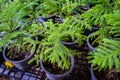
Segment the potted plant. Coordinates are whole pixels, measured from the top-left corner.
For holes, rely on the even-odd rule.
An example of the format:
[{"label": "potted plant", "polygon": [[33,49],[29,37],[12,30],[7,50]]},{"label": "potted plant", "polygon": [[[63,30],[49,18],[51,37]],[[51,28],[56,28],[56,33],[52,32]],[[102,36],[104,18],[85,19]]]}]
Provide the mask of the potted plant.
[{"label": "potted plant", "polygon": [[[84,27],[82,26],[86,25],[87,27],[87,24],[82,22],[84,21],[81,19],[82,18],[78,16],[80,15],[74,15],[74,16],[67,18],[69,22],[65,22],[64,26],[65,25],[66,28],[68,26],[70,28],[67,28],[74,31],[71,31],[71,34],[66,35],[61,38],[61,43],[67,47],[70,48],[75,48],[76,45],[82,45],[83,44],[85,39],[86,39],[86,36],[82,33],[84,32],[83,29]],[[66,24],[68,23],[71,25]],[[67,32],[67,29],[66,30]]]},{"label": "potted plant", "polygon": [[[120,43],[119,39],[120,41],[119,37],[120,33],[119,35],[120,30],[119,32],[120,28],[119,30],[119,24],[116,24],[119,22],[118,18],[119,10],[115,10],[115,12],[110,14],[104,15],[105,18],[107,23],[106,29],[108,30],[108,34],[107,35],[109,36],[103,37],[102,41],[99,45],[99,46],[94,49],[94,51],[89,53],[90,63],[92,63],[92,66],[96,69],[100,71],[103,71],[101,70],[105,71],[110,70],[107,72],[110,72],[115,69],[115,72],[116,74],[120,72],[119,69],[120,71],[119,67],[120,69],[119,64],[119,58],[116,56],[119,56],[119,50],[118,52],[119,48],[119,43]],[[111,78],[115,79],[113,78],[117,79],[114,77],[118,77],[116,76],[115,76],[111,77]],[[108,75],[108,74],[106,75],[107,77]],[[110,77],[110,73],[109,75]]]},{"label": "potted plant", "polygon": [[40,12],[41,15],[44,16],[56,15],[60,15],[61,17],[66,18],[73,15],[80,14],[76,11],[82,11],[82,8],[79,8],[79,6],[86,6],[87,5],[87,1],[82,1],[74,0],[76,1],[66,0],[61,0],[57,1],[53,0],[52,1],[46,0],[44,1],[43,1],[42,5],[41,3],[42,8]]},{"label": "potted plant", "polygon": [[31,20],[35,20],[33,21],[37,22],[37,18],[42,14],[40,14],[42,9],[43,8],[41,4],[43,3],[43,0],[38,1],[40,0],[31,1],[33,0],[26,1],[28,0],[22,0],[24,1],[20,1],[26,6],[22,8],[24,8],[25,14],[22,20],[22,22],[26,22]]},{"label": "potted plant", "polygon": [[39,18],[41,22],[43,20],[45,22],[51,20],[54,22],[52,23],[62,23],[63,21],[62,17],[60,16],[54,15],[52,15],[48,17],[41,17]]},{"label": "potted plant", "polygon": [[[22,24],[21,24],[21,21],[23,18],[26,15],[24,11],[24,7],[27,5],[24,4],[20,0],[16,0],[12,2],[10,0],[9,2],[6,2],[6,4],[4,3],[4,6],[2,8],[0,12],[1,14],[0,14],[0,22],[2,23],[0,24],[0,31],[5,33],[4,33],[1,38],[0,44],[2,47],[5,47],[3,51],[3,56],[5,58],[6,61],[10,62],[15,65],[18,69],[25,70],[26,68],[29,67],[30,65],[28,65],[26,66],[25,64],[28,64],[28,62],[30,59],[29,58],[32,58],[34,54],[36,48],[36,46],[33,44],[33,42],[29,42],[33,40],[29,37],[29,35],[26,30],[22,30],[21,27]],[[23,55],[24,53],[26,53],[26,55],[24,55],[24,58],[22,58],[23,56],[21,56],[21,58],[18,59],[17,61],[15,61],[17,58],[20,57],[20,55]],[[28,59],[26,58],[26,59],[24,59],[27,54]],[[29,53],[28,56],[27,53]],[[30,53],[33,53],[33,54],[30,54]],[[25,65],[25,67],[22,66]],[[27,60],[26,62],[25,60]],[[26,46],[28,46],[26,47]],[[32,49],[30,50],[30,49]],[[16,55],[18,55],[16,56]],[[17,57],[17,56],[19,56]],[[12,60],[14,60],[12,61]],[[19,61],[19,60],[21,60]],[[16,62],[14,63],[14,62]],[[22,62],[24,62],[22,63]],[[30,38],[30,39],[29,38]],[[26,39],[27,39],[27,40]],[[20,53],[19,53],[20,52]],[[16,57],[15,56],[16,56]],[[16,58],[16,59],[15,58]],[[22,59],[23,59],[23,60]]]},{"label": "potted plant", "polygon": [[[92,51],[94,52],[98,46],[102,43],[103,38],[107,37],[106,36],[105,33],[106,35],[106,30],[105,32],[102,28],[98,30],[97,31],[92,33],[88,35],[87,40],[87,47],[89,52],[93,52]],[[91,80],[97,80],[96,74],[95,73],[93,69],[92,63],[91,62],[90,70],[91,76]],[[89,57],[89,55],[87,56]],[[89,59],[90,59],[91,58],[89,58]]]},{"label": "potted plant", "polygon": [[[29,42],[28,38],[26,42],[24,39],[26,39],[23,37],[29,37],[27,36],[21,37],[20,35],[22,34],[16,36],[19,36],[14,38],[18,38],[17,39],[13,39],[11,43],[10,41],[5,47],[3,51],[3,56],[6,61],[10,62],[14,65],[16,65],[14,66],[21,70],[25,70],[32,65],[32,63],[28,63],[31,58],[33,58],[35,53],[36,47],[32,42]],[[22,35],[24,35],[23,33]]]},{"label": "potted plant", "polygon": [[[72,38],[70,34],[66,35],[62,37],[60,42],[66,46],[70,48],[73,48],[76,45],[77,40],[75,41],[74,38]],[[49,17],[45,17],[45,18],[39,18],[45,21],[50,21],[51,20],[55,24],[57,25],[57,24],[63,23],[63,19],[60,16],[53,15]],[[74,22],[72,26],[75,26],[75,24],[78,24],[78,25],[76,25],[76,30],[74,30],[74,31],[77,31],[76,33],[74,32],[73,34],[76,34],[75,36],[76,36],[78,31],[80,32],[80,34],[82,34],[82,28],[81,28],[81,31],[78,30],[78,31],[77,30],[78,25],[80,25],[80,24],[78,24],[79,23],[79,20],[77,19],[77,16],[73,16],[76,17],[76,18],[71,17],[66,20],[71,19],[71,23],[72,21],[76,20],[76,22],[75,23]],[[67,22],[64,23],[64,26]],[[76,38],[78,38],[77,36]],[[71,18],[72,18],[72,19]],[[41,20],[40,20],[41,21]],[[78,21],[77,21],[78,20]],[[79,28],[80,29],[80,28]],[[73,31],[72,31],[73,32]]]},{"label": "potted plant", "polygon": [[[36,55],[36,57],[32,60],[38,59],[36,60],[41,59],[40,62],[40,64],[43,69],[43,70],[47,70],[49,71],[45,71],[49,79],[54,80],[59,79],[57,78],[61,79],[62,79],[62,75],[63,77],[69,73],[70,73],[74,66],[74,62],[73,55],[74,54],[76,53],[74,52],[65,46],[66,45],[61,44],[61,40],[66,37],[71,37],[71,38],[74,42],[79,43],[79,45],[83,44],[83,41],[87,38],[83,35],[82,34],[82,27],[77,27],[79,26],[79,22],[78,24],[77,20],[73,22],[73,21],[75,17],[71,17],[73,18],[73,20],[70,18],[65,19],[63,23],[56,23],[56,24],[51,21],[45,22],[45,24],[47,27],[47,28],[43,34],[44,35],[46,36],[39,42],[37,40],[38,47],[37,51],[36,51],[38,55]],[[55,68],[59,70],[57,74],[57,75],[55,73],[57,72],[51,72],[52,71],[48,68],[49,69],[44,69],[46,68],[49,67],[50,65],[52,70],[52,67],[54,71],[54,67]],[[66,73],[61,73],[62,71]],[[55,77],[55,74],[57,76]],[[42,67],[46,67],[44,68]],[[61,75],[61,78],[60,77]]]},{"label": "potted plant", "polygon": [[110,1],[105,1],[99,0],[101,1],[88,1],[89,4],[93,4],[95,6],[92,7],[87,11],[83,14],[81,16],[85,19],[86,23],[90,24],[91,26],[91,28],[86,28],[85,30],[85,34],[88,35],[98,30],[102,27],[102,28],[106,27],[106,21],[104,15],[112,13],[114,11],[113,6],[114,5],[115,5],[117,4],[113,2],[112,4]]},{"label": "potted plant", "polygon": [[87,40],[88,49],[89,51],[93,51],[93,50],[100,45],[98,44],[102,44],[101,43],[104,37],[105,39],[105,37],[109,35],[105,35],[107,34],[107,31],[102,29],[101,27],[101,29],[88,35]]},{"label": "potted plant", "polygon": [[[109,34],[111,37],[108,37],[107,39],[103,39],[103,41],[100,46],[98,47],[98,49],[97,48],[95,52],[98,52],[99,53],[99,50],[102,50],[103,51],[102,53],[100,52],[101,53],[101,56],[105,49],[106,50],[105,53],[107,53],[107,49],[108,51],[114,51],[114,50],[117,50],[117,46],[119,44],[119,28],[118,28],[119,27],[118,25],[120,24],[115,24],[119,21],[117,21],[117,18],[115,18],[115,16],[119,17],[117,15],[119,13],[119,11],[116,11],[116,13],[113,14],[109,14],[109,15],[108,14],[106,18],[107,18],[107,23],[110,24],[111,26],[108,26],[108,29],[109,29]],[[109,52],[109,55],[111,53],[112,56],[112,52]],[[109,64],[109,68],[111,68]],[[111,43],[114,42],[114,44]],[[110,49],[113,48],[113,50]],[[109,47],[107,47],[108,45]],[[114,48],[113,48],[114,45]],[[108,56],[105,56],[108,57]],[[108,17],[108,16],[110,16]],[[116,54],[117,55],[117,53]],[[104,66],[104,67],[106,67]],[[116,21],[115,20],[116,20]],[[102,50],[103,49],[103,50]],[[97,54],[96,55],[97,55]],[[99,54],[98,54],[99,55]],[[110,59],[110,58],[109,58]],[[117,58],[116,59],[117,59]],[[112,64],[112,63],[111,63]],[[106,65],[107,66],[107,65]],[[117,67],[117,66],[116,66]],[[119,70],[118,71],[119,71]]]}]

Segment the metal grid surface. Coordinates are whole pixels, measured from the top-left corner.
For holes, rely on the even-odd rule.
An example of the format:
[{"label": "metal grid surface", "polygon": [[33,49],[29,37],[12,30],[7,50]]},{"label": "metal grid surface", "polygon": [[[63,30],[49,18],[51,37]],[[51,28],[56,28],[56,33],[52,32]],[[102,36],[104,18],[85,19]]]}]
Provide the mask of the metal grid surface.
[{"label": "metal grid surface", "polygon": [[0,75],[10,77],[15,79],[16,80],[45,80],[43,79],[44,75],[44,73],[40,68],[30,67],[32,68],[25,70],[27,71],[22,71],[16,68],[15,67],[10,69],[6,68],[6,66],[2,64],[1,66],[0,64]]}]

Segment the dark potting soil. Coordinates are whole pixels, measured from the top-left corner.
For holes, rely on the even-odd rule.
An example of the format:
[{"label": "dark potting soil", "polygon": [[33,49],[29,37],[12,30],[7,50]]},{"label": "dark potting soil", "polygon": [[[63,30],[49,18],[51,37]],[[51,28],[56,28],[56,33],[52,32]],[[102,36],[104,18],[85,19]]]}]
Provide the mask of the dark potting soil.
[{"label": "dark potting soil", "polygon": [[[76,44],[76,48],[73,50],[77,52],[81,51],[83,53],[80,55],[75,55],[74,59],[75,57],[75,66],[72,72],[62,80],[93,80],[91,79],[90,66],[92,64],[88,63],[89,60],[87,58],[88,55],[87,44],[85,44],[81,46],[77,46]],[[94,73],[97,80],[120,80],[120,73],[116,73],[115,70],[115,69],[111,70],[103,71],[94,70]]]},{"label": "dark potting soil", "polygon": [[89,10],[89,6],[77,6],[75,10],[76,13],[75,14],[73,13],[72,15],[80,14],[84,13],[84,12]]},{"label": "dark potting soil", "polygon": [[[67,71],[69,70],[63,70],[62,68],[58,67],[57,62],[56,64],[52,64],[47,62],[44,62],[43,64],[47,70],[53,74],[61,74],[66,72]],[[46,68],[46,66],[47,66],[47,67]]]},{"label": "dark potting soil", "polygon": [[82,10],[87,11],[89,10],[89,6],[83,6],[85,7],[82,6],[78,7]]},{"label": "dark potting soil", "polygon": [[100,27],[100,25],[98,24],[96,25],[91,25],[94,27],[99,29]]},{"label": "dark potting soil", "polygon": [[94,72],[96,76],[97,80],[120,80],[120,73],[117,73],[115,69],[110,69],[112,70],[100,71],[100,72],[96,70],[94,70]]},{"label": "dark potting soil", "polygon": [[61,22],[60,18],[54,18],[53,23],[61,23]]},{"label": "dark potting soil", "polygon": [[89,41],[90,43],[94,48],[98,46],[99,44],[96,42],[93,41],[97,38],[95,37],[91,38],[89,38]]},{"label": "dark potting soil", "polygon": [[[28,57],[31,53],[30,54],[30,50],[31,49],[22,51],[23,49],[20,51],[19,52],[18,47],[13,48],[15,49],[11,48],[13,49],[9,48],[8,47],[6,52],[8,53],[6,53],[7,57],[11,60],[16,61],[22,60]],[[24,49],[25,49],[25,48],[24,47]]]},{"label": "dark potting soil", "polygon": [[64,36],[66,37],[63,37],[62,41],[69,43],[70,42],[74,42],[71,37],[70,37]]},{"label": "dark potting soil", "polygon": [[61,23],[62,23],[62,21],[59,16],[56,16],[55,15],[51,16],[51,17],[46,19],[45,21],[50,20],[52,20],[53,23],[58,23],[56,24]]}]

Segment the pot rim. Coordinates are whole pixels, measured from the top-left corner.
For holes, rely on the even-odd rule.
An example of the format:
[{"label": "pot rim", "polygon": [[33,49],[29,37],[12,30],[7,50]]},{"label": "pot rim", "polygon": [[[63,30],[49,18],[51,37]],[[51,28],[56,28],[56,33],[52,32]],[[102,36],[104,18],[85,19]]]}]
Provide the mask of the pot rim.
[{"label": "pot rim", "polygon": [[8,45],[12,43],[12,41],[8,43],[5,47],[3,51],[3,56],[5,59],[6,60],[17,63],[23,62],[27,60],[29,60],[29,58],[31,58],[35,53],[36,49],[36,45],[34,44],[33,43],[34,49],[35,50],[31,53],[30,54],[27,58],[17,61],[12,60],[7,57],[6,54],[7,54],[6,50],[8,46]]},{"label": "pot rim", "polygon": [[73,56],[71,56],[71,66],[69,70],[64,73],[60,74],[54,74],[45,69],[45,66],[44,68],[42,60],[40,60],[40,64],[42,69],[43,69],[43,72],[44,70],[46,74],[51,74],[49,75],[60,77],[60,76],[64,76],[68,74],[73,70],[74,66],[75,65]]},{"label": "pot rim", "polygon": [[[47,27],[44,23],[45,21],[41,18],[36,19],[37,22],[41,22],[39,23],[42,24],[43,28],[44,26],[46,30],[47,28]],[[26,25],[29,23],[33,22],[35,20],[31,20],[25,23],[21,26],[21,28],[22,30],[25,26]],[[41,34],[45,31],[41,31],[40,34]]]},{"label": "pot rim", "polygon": [[70,45],[76,44],[76,42],[75,41],[71,42],[61,41],[63,40],[59,41],[63,44]]},{"label": "pot rim", "polygon": [[92,52],[95,48],[91,45],[89,40],[92,34],[92,33],[88,35],[87,40],[87,44],[90,49],[91,47]]}]

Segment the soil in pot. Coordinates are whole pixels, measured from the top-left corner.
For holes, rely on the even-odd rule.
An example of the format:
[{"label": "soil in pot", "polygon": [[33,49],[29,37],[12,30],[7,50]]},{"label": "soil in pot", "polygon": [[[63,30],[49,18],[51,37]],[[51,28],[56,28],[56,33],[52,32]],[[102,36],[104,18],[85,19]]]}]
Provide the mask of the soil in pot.
[{"label": "soil in pot", "polygon": [[90,9],[89,6],[90,5],[86,6],[77,6],[75,10],[76,13],[77,11],[77,14],[81,14],[84,13],[84,12],[89,10]]},{"label": "soil in pot", "polygon": [[85,29],[84,30],[84,34],[88,36],[90,34],[97,31],[98,29],[99,31],[100,26],[99,25],[93,26],[92,25],[91,30]]},{"label": "soil in pot", "polygon": [[110,69],[112,70],[108,70],[107,69],[106,74],[105,76],[107,80],[120,80],[120,73],[117,73],[115,69]]},{"label": "soil in pot", "polygon": [[87,38],[87,42],[88,48],[89,51],[93,51],[99,44],[98,40],[99,36],[98,35],[94,36],[91,35],[93,34],[89,34]]},{"label": "soil in pot", "polygon": [[120,73],[118,73],[114,70],[116,69],[110,69],[112,70],[100,71],[94,70],[94,73],[97,79],[98,80],[120,80]]},{"label": "soil in pot", "polygon": [[[43,64],[48,71],[53,74],[62,74],[68,71],[69,70],[64,70],[56,65],[57,63],[56,64],[52,64],[47,62],[44,62]],[[46,66],[47,66],[47,67],[46,68]]]},{"label": "soil in pot", "polygon": [[40,41],[44,38],[46,37],[44,36],[40,34],[41,35],[38,35],[32,36],[32,39],[34,40],[38,39],[36,40]]},{"label": "soil in pot", "polygon": [[81,45],[82,46],[76,45],[74,49],[73,48],[74,52],[80,52],[78,53],[82,52],[82,54],[77,55],[79,54],[75,55],[74,59],[75,57],[75,66],[71,73],[65,77],[66,78],[62,80],[91,80],[90,69],[90,64],[88,62],[87,56],[88,54],[86,41],[85,44]]},{"label": "soil in pot", "polygon": [[62,23],[63,21],[61,17],[60,16],[52,15],[53,16],[43,18],[41,19],[45,21],[52,20],[53,23]]},{"label": "soil in pot", "polygon": [[[88,53],[87,47],[87,43],[85,42],[86,43],[80,46],[76,45],[76,48],[72,50],[74,50],[76,52],[82,52],[82,54],[80,55],[75,55],[75,66],[72,72],[67,76],[66,76],[64,80],[93,80],[91,78],[90,69],[90,65],[92,65],[87,62],[90,60],[87,59]],[[94,70],[95,78],[96,76],[97,80],[120,80],[120,73],[115,73],[114,70],[102,71]]]},{"label": "soil in pot", "polygon": [[[7,46],[6,44],[6,48],[5,46],[3,53],[3,56],[5,60],[14,64],[16,68],[17,67],[19,69],[24,71],[28,68],[33,65],[33,62],[28,62],[32,59],[30,58],[33,58],[35,53],[36,47],[34,44],[27,43],[22,46],[19,46],[22,48],[17,48],[19,47],[14,45],[13,47],[13,43],[10,42]],[[29,44],[31,45],[28,45]]]},{"label": "soil in pot", "polygon": [[99,45],[96,41],[96,43],[93,41],[97,38],[95,37],[91,38],[89,38],[89,41],[91,45],[95,48],[96,47]]},{"label": "soil in pot", "polygon": [[90,9],[89,6],[90,5],[86,6],[79,6],[80,9],[86,11],[88,11]]},{"label": "soil in pot", "polygon": [[[24,48],[23,50],[23,47],[19,50],[20,49],[16,46],[14,46],[15,48],[12,47],[11,49],[11,45],[10,44],[7,48],[7,53],[8,51],[7,55],[8,59],[15,61],[23,60],[24,59],[28,57],[28,55],[29,57],[31,52],[29,51],[32,49],[27,50]],[[25,47],[27,47],[27,45],[23,46]]]},{"label": "soil in pot", "polygon": [[[40,60],[40,65],[41,65],[41,67],[43,69],[43,71],[45,71],[46,74],[47,76],[50,80],[61,80],[73,70],[74,67],[74,59],[72,55],[70,59],[68,58],[68,60],[70,60],[71,63],[70,63],[70,68],[65,70],[64,69],[61,69],[57,67],[56,68],[57,64],[54,64],[52,63],[52,65],[51,64],[49,66],[47,61],[47,64],[45,65],[45,63],[42,62],[42,60]],[[45,69],[46,67],[49,67],[49,68]],[[58,71],[58,70],[61,70],[61,71]],[[49,72],[48,70],[50,70]],[[54,69],[54,70],[51,70]],[[51,67],[53,67],[51,68]],[[51,72],[51,71],[53,71]],[[56,73],[56,72],[58,72]],[[54,72],[53,72],[54,71]]]},{"label": "soil in pot", "polygon": [[62,38],[61,40],[65,42],[74,42],[72,38],[68,35],[63,37]]},{"label": "soil in pot", "polygon": [[44,32],[46,28],[47,27],[43,24],[44,22],[45,21],[40,18],[39,18],[35,20],[31,20],[27,22],[22,25],[22,29],[27,31],[31,34],[35,35],[36,34],[40,34]]},{"label": "soil in pot", "polygon": [[62,36],[61,43],[64,45],[68,48],[73,49],[75,48],[76,42],[73,40],[72,39],[70,36],[64,36],[63,38]]}]

